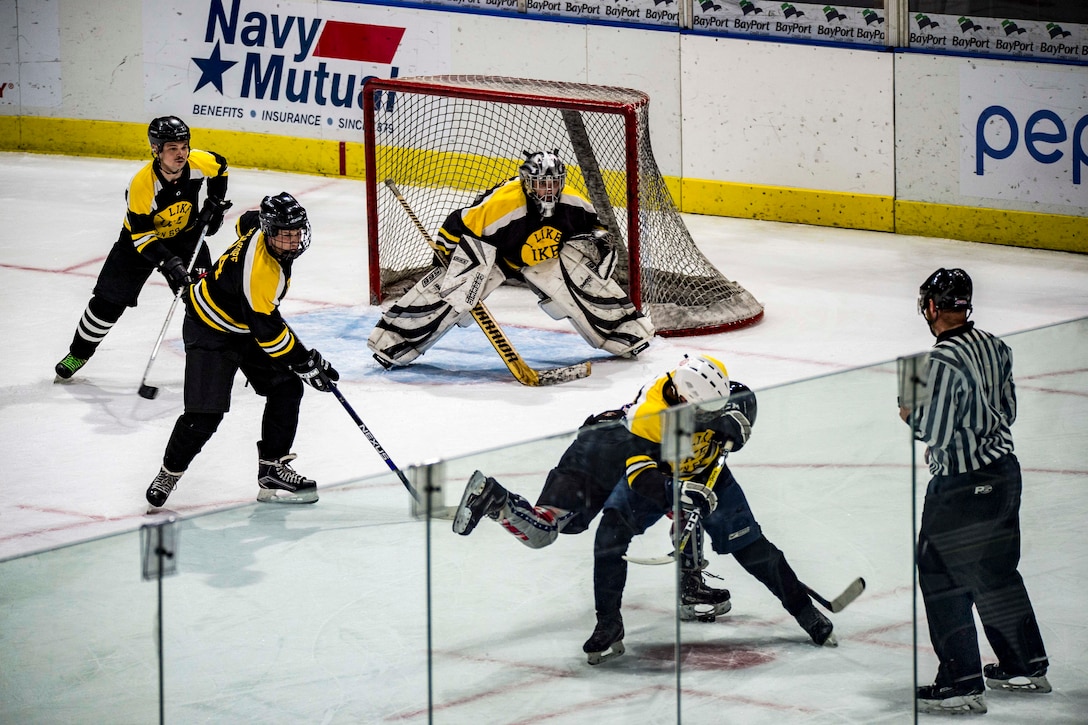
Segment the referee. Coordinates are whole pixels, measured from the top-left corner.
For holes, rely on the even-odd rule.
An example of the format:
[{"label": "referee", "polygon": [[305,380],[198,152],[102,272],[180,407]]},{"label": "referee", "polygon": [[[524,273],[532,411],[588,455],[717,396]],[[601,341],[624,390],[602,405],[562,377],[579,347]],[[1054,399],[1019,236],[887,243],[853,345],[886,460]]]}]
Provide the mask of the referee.
[{"label": "referee", "polygon": [[[1031,602],[1017,567],[1020,556],[1019,515],[1022,481],[1010,430],[1017,414],[1011,350],[1000,340],[967,320],[972,308],[972,282],[965,270],[940,268],[919,287],[918,309],[937,341],[929,355],[928,387],[915,411],[900,407],[900,416],[913,427],[915,437],[925,443],[931,478],[926,492],[917,548],[917,565],[932,645],[940,662],[934,684],[917,688],[918,711],[986,713],[984,678],[990,688],[1043,693],[1052,690],[1046,676],[1048,660]],[[971,605],[977,608],[986,636],[1000,662],[982,667]]]}]

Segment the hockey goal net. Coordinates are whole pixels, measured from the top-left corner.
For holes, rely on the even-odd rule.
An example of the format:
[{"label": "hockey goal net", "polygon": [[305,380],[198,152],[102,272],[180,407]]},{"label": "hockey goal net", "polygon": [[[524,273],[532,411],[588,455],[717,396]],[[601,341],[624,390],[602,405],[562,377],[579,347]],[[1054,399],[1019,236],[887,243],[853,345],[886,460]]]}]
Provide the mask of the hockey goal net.
[{"label": "hockey goal net", "polygon": [[389,178],[400,188],[428,234],[433,238],[448,214],[501,181],[516,176],[525,151],[557,149],[568,167],[567,182],[590,200],[625,252],[614,276],[638,308],[651,318],[660,336],[708,334],[751,324],[761,318],[764,308],[745,288],[723,276],[701,253],[684,224],[653,157],[649,128],[649,97],[640,91],[624,88],[491,76],[429,76],[370,80],[364,85],[364,122],[371,305],[400,295],[433,266],[432,253],[418,227],[389,191],[381,188]]}]

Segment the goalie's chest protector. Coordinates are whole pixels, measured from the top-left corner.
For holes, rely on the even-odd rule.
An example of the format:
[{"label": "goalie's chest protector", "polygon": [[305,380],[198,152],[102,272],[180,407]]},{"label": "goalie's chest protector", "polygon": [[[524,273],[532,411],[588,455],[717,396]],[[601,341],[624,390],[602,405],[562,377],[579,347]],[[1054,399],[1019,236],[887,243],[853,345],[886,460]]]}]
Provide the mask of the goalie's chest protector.
[{"label": "goalie's chest protector", "polygon": [[564,191],[551,217],[544,219],[527,200],[519,179],[512,179],[497,187],[459,215],[463,230],[455,230],[460,234],[469,234],[496,247],[497,257],[506,269],[517,269],[538,264],[557,257],[561,241],[577,233],[586,233],[599,226],[599,221],[591,203],[576,193]]}]

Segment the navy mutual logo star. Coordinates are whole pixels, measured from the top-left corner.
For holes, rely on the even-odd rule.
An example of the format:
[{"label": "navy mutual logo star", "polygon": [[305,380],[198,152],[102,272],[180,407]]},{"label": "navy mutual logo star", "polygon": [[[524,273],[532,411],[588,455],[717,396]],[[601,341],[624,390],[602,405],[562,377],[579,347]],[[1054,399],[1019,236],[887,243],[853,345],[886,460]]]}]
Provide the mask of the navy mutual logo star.
[{"label": "navy mutual logo star", "polygon": [[222,60],[219,43],[217,42],[209,58],[191,58],[201,72],[201,77],[193,92],[195,92],[210,83],[218,90],[221,96],[224,92],[222,75],[230,68],[238,62]]}]

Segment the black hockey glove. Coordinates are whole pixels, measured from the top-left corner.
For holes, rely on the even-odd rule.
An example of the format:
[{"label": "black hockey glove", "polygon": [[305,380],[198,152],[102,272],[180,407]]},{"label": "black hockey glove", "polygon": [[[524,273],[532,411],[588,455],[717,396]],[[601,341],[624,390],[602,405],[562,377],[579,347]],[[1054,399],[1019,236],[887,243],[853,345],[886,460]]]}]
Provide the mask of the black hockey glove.
[{"label": "black hockey glove", "polygon": [[181,259],[176,256],[171,256],[159,265],[159,270],[163,275],[174,294],[177,295],[180,291],[191,283],[191,279],[187,270]]},{"label": "black hockey glove", "polygon": [[232,202],[211,196],[208,196],[200,212],[199,221],[205,225],[205,232],[206,236],[212,236],[220,229],[224,219],[224,215],[227,210],[232,207]]},{"label": "black hockey glove", "polygon": [[751,434],[751,425],[747,417],[738,410],[726,410],[723,414],[708,423],[708,428],[714,431],[716,436],[723,442],[732,442],[732,451],[738,451],[744,446]]},{"label": "black hockey glove", "polygon": [[331,392],[333,382],[340,379],[339,373],[322,356],[316,349],[312,349],[306,361],[292,367],[292,371],[296,373],[302,380],[320,392]]},{"label": "black hockey glove", "polygon": [[717,505],[717,497],[713,491],[702,484],[690,481],[686,481],[681,484],[680,497],[680,505],[685,519],[694,512],[698,512],[699,516],[704,519],[712,513]]}]

